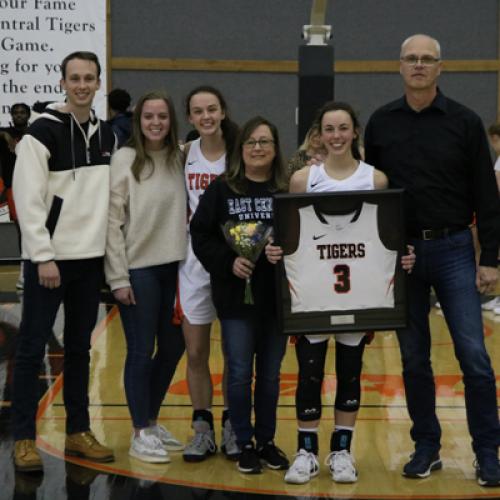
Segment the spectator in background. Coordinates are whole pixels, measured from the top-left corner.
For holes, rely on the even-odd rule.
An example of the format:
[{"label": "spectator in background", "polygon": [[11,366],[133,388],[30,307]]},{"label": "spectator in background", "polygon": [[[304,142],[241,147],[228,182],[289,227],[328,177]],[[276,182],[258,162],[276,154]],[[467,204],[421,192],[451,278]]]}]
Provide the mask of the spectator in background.
[{"label": "spectator in background", "polygon": [[31,113],[30,108],[26,103],[16,103],[11,106],[10,111],[12,121],[9,127],[0,128],[0,160],[2,167],[2,177],[7,188],[10,189],[12,184],[12,178],[14,166],[16,160],[15,147],[27,130]]},{"label": "spectator in background", "polygon": [[[0,129],[0,154],[1,176],[3,181],[10,217],[16,224],[18,231],[18,239],[19,247],[21,247],[21,235],[17,221],[17,217],[12,192],[12,180],[16,156],[15,150],[16,146],[28,129],[29,121],[31,114],[30,107],[24,103],[16,103],[11,106],[10,111],[12,120],[11,126]],[[21,263],[19,276],[16,285],[18,289],[22,290],[24,286],[23,269],[23,264]]]},{"label": "spectator in background", "polygon": [[[494,166],[495,175],[498,189],[500,194],[500,123],[493,123],[488,129],[488,138],[491,146],[495,153],[496,159]],[[500,315],[500,297],[497,296],[492,299],[482,304],[482,309],[486,311],[493,311],[495,315]],[[500,258],[500,252],[499,255]]]},{"label": "spectator in background", "polygon": [[118,147],[122,147],[129,138],[131,134],[132,126],[132,112],[128,109],[131,103],[131,96],[126,90],[119,88],[114,88],[108,95],[108,102],[110,118],[108,122],[111,126],[118,140]]},{"label": "spectator in background", "polygon": [[313,122],[306,135],[302,144],[289,160],[288,163],[289,174],[291,175],[296,171],[307,165],[309,161],[313,158],[317,159],[321,163],[326,156],[326,151],[321,141],[320,123]]},{"label": "spectator in background", "polygon": [[496,123],[491,125],[488,129],[488,136],[490,144],[495,153],[496,159],[494,166],[498,189],[500,194],[500,123]]},{"label": "spectator in background", "polygon": [[10,127],[3,129],[10,133],[11,136],[15,139],[19,139],[26,131],[31,113],[30,108],[26,103],[16,103],[11,106],[10,111],[11,117],[12,119]]}]

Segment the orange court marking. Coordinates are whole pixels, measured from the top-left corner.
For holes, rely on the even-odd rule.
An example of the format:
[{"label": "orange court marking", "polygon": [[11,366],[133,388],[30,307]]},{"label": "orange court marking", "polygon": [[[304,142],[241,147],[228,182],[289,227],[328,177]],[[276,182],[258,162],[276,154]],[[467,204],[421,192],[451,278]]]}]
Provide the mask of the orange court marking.
[{"label": "orange court marking", "polygon": [[[36,420],[39,420],[44,414],[62,388],[63,380],[63,375],[62,372],[57,377],[52,385],[48,389],[42,398],[41,398],[36,416]],[[118,313],[118,309],[115,305],[102,321],[100,321],[93,331],[91,337],[91,345],[93,345],[97,339],[105,330],[108,325]]]},{"label": "orange court marking", "polygon": [[[362,392],[371,393],[376,393],[388,397],[404,397],[404,387],[403,380],[401,375],[380,374],[362,374],[361,378]],[[435,375],[436,391],[437,396],[463,396],[464,392],[461,374],[451,375]],[[297,385],[297,374],[293,373],[281,373],[280,388],[280,396],[294,396]],[[189,396],[188,384],[185,378],[171,385],[168,392],[170,394],[180,396]],[[335,374],[331,373],[325,373],[321,394],[329,394],[335,391],[337,383]],[[213,392],[214,396],[222,396],[222,374],[218,373],[212,373]],[[498,383],[499,381],[497,393],[500,398],[500,375],[496,377]]]},{"label": "orange court marking", "polygon": [[[377,500],[418,499],[433,499],[441,497],[424,490],[425,494],[415,494],[414,489],[406,489],[403,494],[397,490],[376,494],[373,489],[367,494],[360,490],[342,492],[332,486],[314,488],[306,491],[300,487],[287,489],[281,483],[273,489],[273,481],[263,483],[260,487],[253,484],[224,484],[219,474],[208,480],[187,468],[180,474],[173,467],[169,469],[168,465],[156,471],[129,469],[122,463],[114,465],[96,464],[87,460],[73,457],[65,457],[63,449],[58,449],[43,437],[39,438],[40,448],[50,454],[63,460],[104,472],[175,485],[216,490],[266,494],[306,498],[303,494],[311,493],[316,498],[329,498],[350,499],[361,498]],[[368,412],[368,416],[360,415],[359,421],[402,422],[410,422],[399,409],[404,405],[404,390],[401,376],[396,368],[394,374],[370,373],[362,375],[362,389],[364,394],[381,395],[385,398],[370,398],[381,402],[372,406],[379,408],[391,408],[391,403],[383,404],[395,396],[394,406],[398,411]],[[460,373],[435,376],[437,395],[443,397],[463,396],[462,377]],[[47,410],[62,387],[62,376],[59,376],[43,397],[36,419],[60,421],[66,417],[59,415],[49,416]],[[297,384],[297,374],[291,364],[283,364],[288,368],[287,373],[281,373],[280,395],[288,398],[287,403],[294,397]],[[444,497],[453,499],[498,498],[498,491],[484,492],[482,489],[475,493],[447,493]],[[178,396],[180,401],[189,396],[186,379],[178,380],[170,387],[169,394]],[[117,309],[113,308],[94,330],[92,337],[92,345],[117,314]],[[336,390],[336,378],[334,372],[325,373],[322,393],[327,394]],[[113,417],[108,413],[104,416],[94,416],[91,420],[106,421],[130,421],[130,417],[124,415],[121,410],[116,412],[119,416]],[[454,422],[463,424],[466,420],[462,413],[447,412],[441,422],[450,422],[452,427]],[[214,396],[222,397],[222,373],[213,373]],[[282,404],[279,408],[287,408],[277,420],[293,422],[295,418],[288,409],[294,406],[290,404]],[[168,422],[190,422],[189,409],[187,416],[181,415],[159,419]],[[124,404],[114,405],[101,401],[102,405],[111,408],[124,406]],[[326,414],[322,420],[330,423],[334,418]],[[187,405],[168,404],[164,407],[183,407]],[[492,331],[488,327],[484,335],[491,335]],[[442,350],[444,352],[454,354],[450,349]],[[392,344],[383,347],[393,348]],[[380,413],[380,417],[375,416]]]}]

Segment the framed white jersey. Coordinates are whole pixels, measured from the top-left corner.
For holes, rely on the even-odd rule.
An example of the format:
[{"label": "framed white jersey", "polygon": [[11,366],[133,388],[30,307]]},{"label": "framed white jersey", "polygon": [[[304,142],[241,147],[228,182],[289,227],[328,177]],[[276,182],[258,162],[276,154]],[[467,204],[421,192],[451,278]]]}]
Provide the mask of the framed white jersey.
[{"label": "framed white jersey", "polygon": [[281,307],[278,312],[278,320],[284,334],[316,334],[395,329],[406,326],[406,276],[399,263],[405,248],[405,239],[402,190],[365,190],[281,195],[275,195],[275,242],[283,247],[284,257],[278,267],[277,280],[278,303]]},{"label": "framed white jersey", "polygon": [[299,209],[300,225],[300,237],[297,250],[291,254],[284,257],[285,267],[291,295],[291,309],[294,314],[298,312],[388,308],[394,308],[394,279],[397,251],[386,249],[379,236],[377,215],[378,205],[363,202],[359,209],[351,213],[339,215],[329,215],[318,213],[313,204]]}]

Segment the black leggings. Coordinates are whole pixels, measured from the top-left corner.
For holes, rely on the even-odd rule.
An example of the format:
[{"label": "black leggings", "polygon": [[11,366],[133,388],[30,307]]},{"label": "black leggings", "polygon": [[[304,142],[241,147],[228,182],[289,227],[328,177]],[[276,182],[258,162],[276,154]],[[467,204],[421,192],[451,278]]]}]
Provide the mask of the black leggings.
[{"label": "black leggings", "polygon": [[[328,341],[313,344],[308,341],[306,337],[301,336],[295,347],[299,367],[298,382],[296,393],[296,414],[298,420],[311,421],[320,419],[322,410],[321,399],[321,389],[324,377],[324,370]],[[354,412],[359,409],[361,388],[360,383],[360,378],[362,367],[362,358],[366,342],[366,337],[356,346],[349,346],[336,342],[335,360],[337,379],[337,389],[335,401],[335,409],[347,412]]]}]

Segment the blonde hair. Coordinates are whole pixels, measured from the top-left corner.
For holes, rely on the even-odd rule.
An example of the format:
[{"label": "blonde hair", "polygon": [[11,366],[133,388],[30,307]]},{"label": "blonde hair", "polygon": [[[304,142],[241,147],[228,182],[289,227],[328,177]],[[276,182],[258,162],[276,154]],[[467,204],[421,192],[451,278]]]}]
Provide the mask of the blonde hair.
[{"label": "blonde hair", "polygon": [[145,138],[141,128],[141,115],[145,102],[151,100],[162,100],[166,103],[169,114],[170,127],[164,141],[166,148],[166,156],[167,164],[174,163],[180,159],[181,152],[178,146],[177,123],[174,106],[170,97],[162,91],[151,91],[140,97],[134,109],[132,121],[132,134],[126,145],[135,149],[136,154],[133,162],[131,168],[133,175],[137,182],[140,182],[141,175],[147,163],[154,165],[152,158],[148,154],[145,147]]},{"label": "blonde hair", "polygon": [[311,125],[304,138],[304,140],[298,149],[302,151],[307,151],[311,146],[311,142],[314,135],[320,136],[321,134],[320,125],[321,124],[316,121],[314,121]]}]

